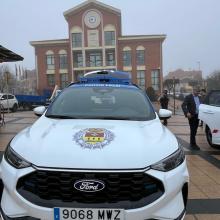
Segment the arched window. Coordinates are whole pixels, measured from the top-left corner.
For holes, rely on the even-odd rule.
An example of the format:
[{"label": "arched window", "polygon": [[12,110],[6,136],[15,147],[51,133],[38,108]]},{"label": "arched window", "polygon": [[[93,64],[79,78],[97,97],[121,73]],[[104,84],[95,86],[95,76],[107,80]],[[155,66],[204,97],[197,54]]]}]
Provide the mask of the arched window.
[{"label": "arched window", "polygon": [[67,54],[67,51],[63,49],[59,51],[59,54]]},{"label": "arched window", "polygon": [[68,65],[67,55],[67,51],[65,50],[60,50],[59,53],[59,68],[62,69],[67,69]]},{"label": "arched window", "polygon": [[47,70],[54,70],[55,69],[55,65],[54,52],[52,50],[48,50],[46,53],[46,58]]},{"label": "arched window", "polygon": [[136,65],[141,66],[145,65],[145,48],[142,46],[138,46],[136,49]]},{"label": "arched window", "polygon": [[131,52],[131,48],[127,46],[123,48],[123,66],[125,67],[132,66]]},{"label": "arched window", "polygon": [[71,29],[72,41],[72,47],[75,48],[82,47],[82,29],[80,27],[76,26],[75,26]]},{"label": "arched window", "polygon": [[115,38],[116,40],[116,37],[115,26],[114,26],[110,24],[108,26],[107,24],[104,28],[104,34],[105,42],[105,46],[115,46],[116,42]]}]

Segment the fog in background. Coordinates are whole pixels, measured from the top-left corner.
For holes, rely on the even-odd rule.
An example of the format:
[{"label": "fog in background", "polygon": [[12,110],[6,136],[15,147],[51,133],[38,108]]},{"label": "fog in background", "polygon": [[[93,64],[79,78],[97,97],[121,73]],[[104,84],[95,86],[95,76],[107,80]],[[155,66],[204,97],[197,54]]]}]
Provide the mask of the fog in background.
[{"label": "fog in background", "polygon": [[[198,70],[200,61],[201,69],[205,76],[217,69],[220,69],[220,0],[138,0],[134,1],[128,0],[101,0],[101,2],[108,4],[121,10],[122,16],[122,25],[123,35],[156,34],[166,34],[167,38],[163,45],[163,59],[164,75],[178,68],[182,68],[186,70],[193,69]],[[46,40],[68,38],[68,28],[67,23],[63,15],[63,12],[85,1],[81,0],[0,0],[0,44],[17,53],[24,57],[24,62],[19,62],[26,68],[31,69],[35,68],[34,48],[28,42],[38,40]]]}]

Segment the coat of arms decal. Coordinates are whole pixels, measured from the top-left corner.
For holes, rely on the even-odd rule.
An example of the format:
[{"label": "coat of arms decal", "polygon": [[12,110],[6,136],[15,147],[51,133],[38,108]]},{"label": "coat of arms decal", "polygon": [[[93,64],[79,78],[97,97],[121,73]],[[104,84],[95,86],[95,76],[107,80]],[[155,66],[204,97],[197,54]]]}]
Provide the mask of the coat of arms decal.
[{"label": "coat of arms decal", "polygon": [[109,144],[114,138],[114,134],[110,131],[106,129],[100,128],[86,128],[88,129],[81,130],[75,134],[73,138],[76,142],[78,144],[82,147],[84,148],[93,149],[101,149],[105,146]]}]

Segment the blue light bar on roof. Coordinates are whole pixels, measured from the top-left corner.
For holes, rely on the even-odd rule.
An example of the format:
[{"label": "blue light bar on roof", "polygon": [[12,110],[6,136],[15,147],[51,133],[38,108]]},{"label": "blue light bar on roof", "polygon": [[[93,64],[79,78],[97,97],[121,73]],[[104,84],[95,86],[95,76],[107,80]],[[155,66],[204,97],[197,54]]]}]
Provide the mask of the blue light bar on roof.
[{"label": "blue light bar on roof", "polygon": [[82,77],[80,79],[80,83],[101,83],[118,84],[122,84],[126,85],[131,84],[131,74],[127,72],[118,71],[108,70],[101,70],[99,71],[95,71],[87,73]]}]

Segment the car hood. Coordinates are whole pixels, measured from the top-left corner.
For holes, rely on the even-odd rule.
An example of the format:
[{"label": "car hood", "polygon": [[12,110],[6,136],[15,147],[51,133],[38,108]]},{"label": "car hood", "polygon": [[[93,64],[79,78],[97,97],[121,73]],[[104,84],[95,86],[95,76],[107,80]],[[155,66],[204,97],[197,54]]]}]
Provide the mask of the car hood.
[{"label": "car hood", "polygon": [[54,168],[89,169],[140,169],[145,168],[163,159],[176,151],[178,147],[178,143],[174,135],[166,128],[161,124],[158,118],[153,120],[144,122],[136,121],[110,120],[98,120],[50,119],[43,116],[32,125],[18,134],[11,142],[11,147],[23,158],[36,166]]}]

